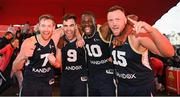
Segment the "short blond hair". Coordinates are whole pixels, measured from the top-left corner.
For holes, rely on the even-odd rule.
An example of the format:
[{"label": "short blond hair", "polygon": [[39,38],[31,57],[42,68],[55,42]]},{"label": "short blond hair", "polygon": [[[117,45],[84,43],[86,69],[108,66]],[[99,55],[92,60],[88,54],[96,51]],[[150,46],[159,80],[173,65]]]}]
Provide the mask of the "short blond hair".
[{"label": "short blond hair", "polygon": [[44,14],[39,17],[39,22],[44,19],[45,20],[49,19],[53,21],[54,25],[56,24],[55,21],[54,16],[53,16],[49,14]]}]

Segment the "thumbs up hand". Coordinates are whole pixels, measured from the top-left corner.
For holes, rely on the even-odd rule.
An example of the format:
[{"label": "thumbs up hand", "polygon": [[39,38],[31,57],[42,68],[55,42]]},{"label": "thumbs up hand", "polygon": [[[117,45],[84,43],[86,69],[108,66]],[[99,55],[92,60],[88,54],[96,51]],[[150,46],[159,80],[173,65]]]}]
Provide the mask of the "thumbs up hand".
[{"label": "thumbs up hand", "polygon": [[24,59],[28,59],[28,58],[33,56],[34,51],[36,47],[35,43],[33,41],[29,40],[25,40],[23,43],[22,47],[21,48],[20,54],[23,58]]}]

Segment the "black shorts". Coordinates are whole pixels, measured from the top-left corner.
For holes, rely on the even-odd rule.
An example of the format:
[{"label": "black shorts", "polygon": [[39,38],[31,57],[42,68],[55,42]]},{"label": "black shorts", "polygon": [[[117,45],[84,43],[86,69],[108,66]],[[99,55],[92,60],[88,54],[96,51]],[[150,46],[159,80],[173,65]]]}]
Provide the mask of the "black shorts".
[{"label": "black shorts", "polygon": [[147,85],[135,86],[131,86],[127,84],[122,84],[124,83],[118,82],[121,84],[118,84],[118,95],[121,96],[149,96],[154,95],[154,83],[152,80],[152,82],[145,84]]},{"label": "black shorts", "polygon": [[92,96],[115,96],[115,86],[113,80],[113,75],[109,74],[106,74],[105,72],[100,74],[99,74],[92,76],[91,75],[88,79],[89,89],[89,95]]},{"label": "black shorts", "polygon": [[74,79],[75,80],[69,79],[62,77],[60,81],[60,95],[63,96],[86,96],[87,95],[86,90],[87,90],[86,85],[86,83],[82,81],[81,80],[80,78]]},{"label": "black shorts", "polygon": [[52,96],[52,84],[50,84],[46,82],[33,80],[24,80],[22,84],[22,89],[20,93],[21,96]]}]

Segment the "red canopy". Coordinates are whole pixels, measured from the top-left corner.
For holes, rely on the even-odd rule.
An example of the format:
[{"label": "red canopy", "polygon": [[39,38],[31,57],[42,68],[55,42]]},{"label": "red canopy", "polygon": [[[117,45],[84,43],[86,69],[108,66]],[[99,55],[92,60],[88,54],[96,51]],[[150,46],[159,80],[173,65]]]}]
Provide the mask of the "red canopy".
[{"label": "red canopy", "polygon": [[78,16],[78,23],[80,20],[80,15],[85,11],[90,11],[94,13],[97,19],[97,23],[102,23],[106,21],[106,11],[110,6],[115,5],[119,5],[123,7],[127,12],[128,14],[131,13],[135,14],[139,16],[141,20],[144,20],[151,24],[154,24],[156,20],[157,20],[166,12],[172,7],[176,5],[179,0],[0,0],[0,25],[19,24],[23,24],[27,21],[30,21],[31,25],[37,24],[38,18],[41,14],[48,13],[54,15],[57,23],[61,23],[61,17],[66,13],[72,12]]}]

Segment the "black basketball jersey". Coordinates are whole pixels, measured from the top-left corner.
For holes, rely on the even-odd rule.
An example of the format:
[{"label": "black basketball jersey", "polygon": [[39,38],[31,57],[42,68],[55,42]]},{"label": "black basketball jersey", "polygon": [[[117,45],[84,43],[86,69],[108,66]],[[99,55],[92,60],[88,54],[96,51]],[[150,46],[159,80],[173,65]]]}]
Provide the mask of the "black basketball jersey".
[{"label": "black basketball jersey", "polygon": [[84,48],[77,48],[76,45],[76,40],[70,41],[71,42],[67,41],[64,37],[64,41],[68,42],[67,43],[64,47],[63,46],[61,50],[62,54],[62,77],[66,77],[66,78],[71,80],[75,80],[80,78],[80,76],[84,75],[86,67],[85,58],[85,52]]},{"label": "black basketball jersey", "polygon": [[34,51],[33,56],[29,58],[25,65],[24,74],[24,79],[37,79],[41,80],[48,81],[53,78],[53,71],[54,73],[53,69],[54,69],[52,65],[49,63],[48,59],[48,55],[52,53],[55,55],[56,54],[56,50],[55,45],[53,40],[51,39],[47,45],[46,46],[42,46],[37,40],[36,35],[35,37],[37,42],[36,45],[35,43],[36,47]]},{"label": "black basketball jersey", "polygon": [[90,72],[90,74],[94,74],[92,73],[96,74],[98,72],[103,72],[107,69],[111,69],[109,68],[111,67],[107,59],[110,57],[109,42],[108,42],[104,40],[103,39],[101,35],[98,31],[96,31],[93,36],[89,37],[85,35],[83,37],[85,41],[85,46],[87,53],[87,59],[89,66],[88,64],[88,68]]},{"label": "black basketball jersey", "polygon": [[120,80],[119,82],[120,84],[137,85],[144,85],[148,83],[153,81],[153,71],[148,68],[142,64],[141,59],[142,61],[142,55],[137,53],[131,48],[127,38],[127,40],[123,45],[113,48],[111,44],[111,52],[114,66],[115,66],[116,71],[116,75],[119,80]]}]

